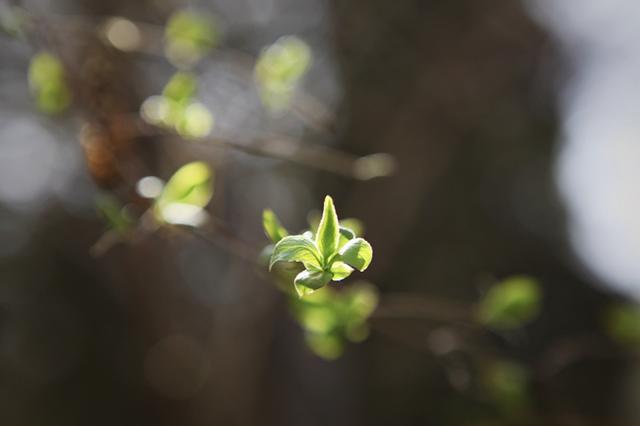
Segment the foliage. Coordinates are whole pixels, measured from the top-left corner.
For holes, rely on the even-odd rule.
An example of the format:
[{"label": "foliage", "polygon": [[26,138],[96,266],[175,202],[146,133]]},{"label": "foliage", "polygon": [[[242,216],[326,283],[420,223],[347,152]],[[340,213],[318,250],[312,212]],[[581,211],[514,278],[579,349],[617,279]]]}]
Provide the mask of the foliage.
[{"label": "foliage", "polygon": [[63,65],[57,57],[48,52],[40,52],[33,56],[30,63],[28,75],[30,88],[32,93],[36,100],[36,104],[41,111],[48,114],[55,114],[60,113],[67,109],[70,103],[71,97],[69,89],[65,80],[65,75]]},{"label": "foliage", "polygon": [[541,299],[541,292],[538,283],[534,278],[526,276],[513,276],[493,286],[479,303],[478,319],[482,325],[498,330],[507,330],[517,328],[534,319],[539,314]]},{"label": "foliage", "polygon": [[174,173],[155,200],[153,209],[156,220],[162,223],[198,226],[206,220],[206,215],[204,208],[209,202],[213,195],[213,170],[203,162],[198,161],[184,165]]},{"label": "foliage", "polygon": [[[331,281],[340,281],[348,277],[356,269],[363,272],[369,265],[373,255],[371,246],[364,238],[356,237],[354,232],[347,228],[340,226],[332,198],[328,195],[325,199],[322,217],[315,235],[309,231],[299,235],[283,235],[280,231],[281,227],[272,213],[265,212],[263,216],[263,223],[265,231],[275,244],[270,259],[269,266],[270,270],[277,262],[295,262],[304,264],[304,269],[294,278],[294,288],[300,297],[326,286]],[[274,237],[281,237],[277,242]]]},{"label": "foliage", "polygon": [[280,110],[288,106],[295,88],[301,78],[309,68],[311,61],[311,51],[307,44],[297,37],[287,36],[279,39],[272,45],[264,49],[256,62],[254,74],[263,104],[268,108],[275,111]]},{"label": "foliage", "polygon": [[128,211],[119,204],[112,196],[105,195],[97,198],[96,202],[96,206],[100,214],[106,222],[110,230],[112,230],[119,234],[123,234],[129,231],[133,227],[134,221]]},{"label": "foliage", "polygon": [[509,360],[500,359],[491,362],[483,372],[482,383],[488,395],[498,407],[509,413],[514,413],[525,409],[528,403],[529,395],[530,374],[524,366]]},{"label": "foliage", "polygon": [[174,65],[180,68],[188,68],[194,65],[207,53],[217,45],[219,37],[217,26],[214,18],[205,14],[188,10],[180,10],[172,15],[168,20],[165,31],[165,53],[170,62]]},{"label": "foliage", "polygon": [[193,74],[185,72],[176,72],[164,88],[161,96],[152,96],[145,100],[141,108],[141,116],[149,123],[174,130],[183,137],[195,139],[207,136],[212,130],[214,123],[213,116],[206,106],[196,101],[194,97],[197,90],[197,80]]},{"label": "foliage", "polygon": [[343,353],[345,341],[360,342],[368,336],[369,330],[366,321],[377,305],[378,296],[374,287],[364,282],[358,282],[343,290],[339,291],[326,287],[302,299],[292,297],[290,303],[293,314],[305,331],[305,339],[310,349],[317,355],[326,359],[335,359]]}]

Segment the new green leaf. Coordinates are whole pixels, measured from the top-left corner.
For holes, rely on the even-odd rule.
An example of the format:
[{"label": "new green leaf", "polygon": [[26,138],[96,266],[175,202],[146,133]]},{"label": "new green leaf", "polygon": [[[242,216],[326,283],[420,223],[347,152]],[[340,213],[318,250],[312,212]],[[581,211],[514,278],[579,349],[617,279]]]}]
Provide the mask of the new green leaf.
[{"label": "new green leaf", "polygon": [[274,212],[269,209],[263,210],[263,227],[266,234],[273,243],[276,243],[288,235],[287,231],[280,223]]},{"label": "new green leaf", "polygon": [[339,251],[339,259],[345,263],[362,272],[368,267],[372,259],[373,254],[371,245],[365,240],[361,238],[355,238],[346,243]]},{"label": "new green leaf", "polygon": [[514,276],[503,281],[492,287],[481,301],[479,305],[478,318],[481,323],[494,329],[503,330],[513,329],[521,326],[535,318],[539,312],[542,295],[537,280],[527,276]]},{"label": "new green leaf", "polygon": [[316,235],[316,243],[325,261],[326,261],[337,251],[340,237],[340,227],[337,215],[332,198],[330,196],[326,196],[324,202],[324,207],[322,216]]},{"label": "new green leaf", "polygon": [[283,238],[275,245],[273,253],[271,257],[269,268],[271,269],[275,263],[283,261],[288,262],[299,262],[304,264],[305,268],[317,271],[322,270],[321,256],[314,242],[309,239],[299,235],[289,236]]},{"label": "new green leaf", "polygon": [[345,263],[340,261],[335,261],[331,266],[330,270],[333,275],[332,281],[340,281],[346,278],[353,272],[353,268]]},{"label": "new green leaf", "polygon": [[162,221],[170,223],[191,225],[196,226],[203,222],[204,208],[212,198],[213,192],[213,172],[205,162],[192,162],[180,168],[169,180],[155,203],[156,216]]}]

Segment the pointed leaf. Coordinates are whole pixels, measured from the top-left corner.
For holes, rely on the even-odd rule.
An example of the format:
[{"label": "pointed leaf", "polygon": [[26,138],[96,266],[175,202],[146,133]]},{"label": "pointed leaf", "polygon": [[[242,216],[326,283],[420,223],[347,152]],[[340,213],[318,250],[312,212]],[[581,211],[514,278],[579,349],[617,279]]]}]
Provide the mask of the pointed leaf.
[{"label": "pointed leaf", "polygon": [[320,251],[323,256],[323,259],[327,260],[337,251],[339,242],[339,224],[337,215],[332,198],[330,196],[326,196],[324,202],[324,207],[322,217],[316,235],[316,242]]},{"label": "pointed leaf", "polygon": [[340,261],[335,261],[332,265],[330,270],[333,275],[332,281],[340,281],[348,277],[352,273],[354,269],[345,263]]},{"label": "pointed leaf", "polygon": [[321,270],[321,257],[314,242],[302,236],[297,236],[288,236],[283,238],[275,245],[273,253],[271,257],[269,268],[271,269],[274,264],[281,261],[290,262],[302,262],[307,269],[317,270]]},{"label": "pointed leaf", "polygon": [[266,234],[273,243],[276,243],[288,235],[287,231],[280,223],[274,212],[269,209],[263,210],[263,227]]},{"label": "pointed leaf", "polygon": [[361,238],[356,238],[351,240],[340,249],[338,258],[347,264],[362,272],[368,267],[372,259],[372,247],[367,241]]}]

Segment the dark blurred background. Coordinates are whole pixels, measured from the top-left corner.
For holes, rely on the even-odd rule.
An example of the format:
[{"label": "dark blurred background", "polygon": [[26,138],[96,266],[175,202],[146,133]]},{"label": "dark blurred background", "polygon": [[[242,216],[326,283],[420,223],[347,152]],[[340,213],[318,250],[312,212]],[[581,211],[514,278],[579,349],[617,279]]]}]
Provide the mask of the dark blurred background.
[{"label": "dark blurred background", "polygon": [[[349,0],[204,0],[187,3],[166,0],[28,0],[1,3],[3,31],[0,41],[0,425],[139,425],[635,425],[638,421],[638,383],[634,349],[613,339],[602,322],[608,308],[640,296],[640,217],[637,71],[640,64],[640,8],[631,0],[599,1]],[[252,249],[268,244],[261,227],[261,209],[272,208],[290,230],[303,229],[309,210],[318,210],[326,193],[332,194],[341,217],[360,218],[376,254],[365,276],[380,290],[380,306],[370,319],[371,335],[362,343],[348,345],[342,358],[328,362],[310,351],[281,294],[266,274],[251,264]],[[173,12],[185,8],[215,16],[220,42],[193,69],[199,80],[198,98],[216,117],[212,137],[227,141],[221,144],[187,143],[141,130],[130,122],[146,98],[159,92],[175,70],[162,51],[162,28]],[[191,160],[203,160],[215,167],[215,193],[208,209],[226,228],[204,239],[184,230],[162,229],[95,251],[106,229],[95,208],[96,196],[106,193],[142,209],[134,182],[148,174],[167,179],[176,168]],[[252,76],[253,58],[283,35],[294,35],[309,44],[314,59],[295,97],[301,110],[272,114],[262,106]],[[523,274],[536,278],[544,294],[539,316],[516,331],[497,332],[459,321],[496,280]],[[31,57],[43,49],[61,57],[73,102],[67,111],[52,116],[39,111],[30,92],[28,76]],[[141,31],[143,49],[121,49],[104,34],[105,22],[119,16]],[[396,166],[393,175],[368,179],[356,158],[381,153]],[[488,368],[500,359],[521,367],[505,372],[487,387]]]}]

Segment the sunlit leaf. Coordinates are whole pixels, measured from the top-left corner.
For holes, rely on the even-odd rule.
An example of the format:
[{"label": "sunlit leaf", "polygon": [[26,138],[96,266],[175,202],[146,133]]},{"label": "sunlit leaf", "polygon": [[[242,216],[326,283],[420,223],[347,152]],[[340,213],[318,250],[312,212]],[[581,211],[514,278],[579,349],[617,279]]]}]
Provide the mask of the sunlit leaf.
[{"label": "sunlit leaf", "polygon": [[343,262],[337,261],[332,264],[330,270],[333,275],[332,281],[340,281],[348,277],[353,272],[353,268]]},{"label": "sunlit leaf", "polygon": [[283,238],[275,245],[269,267],[272,268],[275,263],[283,261],[286,262],[296,262],[303,263],[307,269],[318,271],[322,269],[321,255],[315,243],[311,240],[302,236],[288,236]]},{"label": "sunlit leaf", "polygon": [[280,223],[278,219],[273,211],[269,209],[265,209],[263,212],[263,228],[268,238],[274,243],[276,243],[288,235],[287,231]]},{"label": "sunlit leaf", "polygon": [[535,318],[539,312],[542,295],[537,281],[533,278],[526,276],[513,276],[493,286],[479,303],[478,316],[481,323],[492,328],[503,330],[513,329],[521,326]]},{"label": "sunlit leaf", "polygon": [[338,248],[340,232],[337,214],[331,197],[326,195],[324,202],[324,207],[322,217],[320,221],[316,235],[316,241],[318,248],[324,259],[326,261],[336,252]]},{"label": "sunlit leaf", "polygon": [[368,267],[372,259],[373,252],[370,244],[365,240],[361,238],[355,238],[346,243],[339,251],[339,259],[349,265],[362,272]]},{"label": "sunlit leaf", "polygon": [[171,223],[189,224],[183,222],[201,222],[204,213],[203,209],[209,202],[213,194],[213,172],[205,162],[193,162],[185,165],[176,171],[166,184],[163,189],[155,204],[157,215],[164,221]]}]

